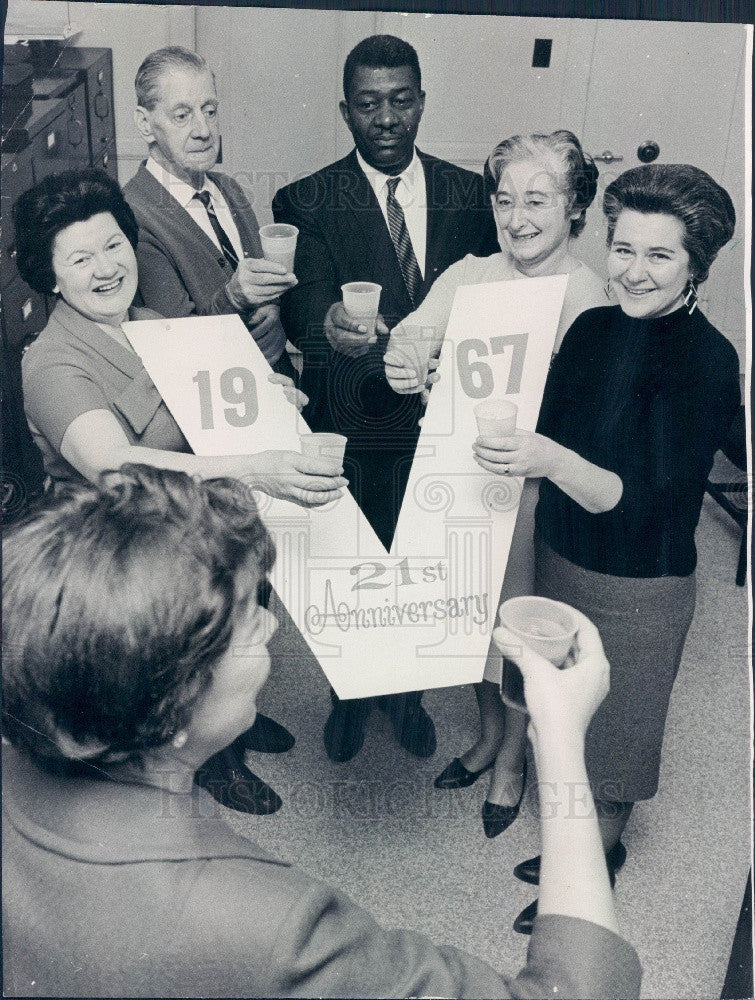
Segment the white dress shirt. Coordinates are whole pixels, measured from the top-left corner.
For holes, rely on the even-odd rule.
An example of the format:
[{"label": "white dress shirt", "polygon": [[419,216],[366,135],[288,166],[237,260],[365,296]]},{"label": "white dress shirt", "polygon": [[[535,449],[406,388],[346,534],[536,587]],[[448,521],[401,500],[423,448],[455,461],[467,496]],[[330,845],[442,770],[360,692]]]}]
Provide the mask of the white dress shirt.
[{"label": "white dress shirt", "polygon": [[[207,211],[201,201],[193,196],[198,192],[193,187],[170,173],[150,156],[146,162],[146,168],[179,203],[189,214],[221,252],[220,244],[211,224]],[[212,206],[221,226],[229,238],[239,260],[244,257],[240,236],[228,205],[219,188],[206,175],[201,190],[206,190],[210,193]]]},{"label": "white dress shirt", "polygon": [[[421,274],[424,279],[427,236],[427,200],[424,170],[415,148],[412,160],[406,169],[399,175],[400,181],[396,188],[395,196],[403,211],[408,232]],[[391,177],[368,165],[357,150],[356,154],[358,162],[374,192],[383,215],[388,226],[387,209],[388,188],[387,183]]]}]

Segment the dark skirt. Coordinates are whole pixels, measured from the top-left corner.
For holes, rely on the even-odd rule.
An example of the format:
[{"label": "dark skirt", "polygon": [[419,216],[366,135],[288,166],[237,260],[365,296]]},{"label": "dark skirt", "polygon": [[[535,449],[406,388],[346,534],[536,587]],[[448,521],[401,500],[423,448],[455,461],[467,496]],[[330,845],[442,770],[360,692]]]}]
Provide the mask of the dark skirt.
[{"label": "dark skirt", "polygon": [[695,575],[651,578],[616,577],[584,569],[557,554],[536,535],[535,548],[535,594],[565,602],[585,614],[598,628],[611,669],[610,692],[592,720],[587,733],[586,746],[587,769],[595,798],[606,801],[634,801],[651,798],[657,792],[663,737],[669,702],[695,606]]}]

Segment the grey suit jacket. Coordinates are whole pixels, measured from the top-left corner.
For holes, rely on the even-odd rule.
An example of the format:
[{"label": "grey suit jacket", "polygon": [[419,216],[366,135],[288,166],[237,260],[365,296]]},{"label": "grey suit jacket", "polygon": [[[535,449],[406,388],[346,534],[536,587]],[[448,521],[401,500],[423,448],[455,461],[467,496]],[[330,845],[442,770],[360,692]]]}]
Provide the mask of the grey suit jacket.
[{"label": "grey suit jacket", "polygon": [[[143,304],[167,317],[228,314],[238,312],[226,293],[226,286],[234,271],[220,250],[179,203],[147,169],[143,162],[134,178],[124,186],[124,194],[132,209],[139,225],[137,256],[139,267],[139,291]],[[238,231],[245,256],[259,258],[263,256],[255,213],[239,185],[225,174],[213,171],[207,175],[220,189],[229,207]],[[275,363],[285,348],[286,336],[278,316],[252,326],[254,338],[270,363]],[[240,314],[249,326],[254,310]]]},{"label": "grey suit jacket", "polygon": [[216,805],[204,792],[180,796],[149,787],[94,779],[52,777],[12,748],[3,748],[3,874],[5,990],[16,996],[274,997],[637,997],[641,972],[635,951],[614,933],[586,921],[550,915],[537,917],[525,968],[512,983],[482,961],[453,947],[437,946],[418,932],[385,929],[342,893],[306,875],[235,833],[215,815]]}]

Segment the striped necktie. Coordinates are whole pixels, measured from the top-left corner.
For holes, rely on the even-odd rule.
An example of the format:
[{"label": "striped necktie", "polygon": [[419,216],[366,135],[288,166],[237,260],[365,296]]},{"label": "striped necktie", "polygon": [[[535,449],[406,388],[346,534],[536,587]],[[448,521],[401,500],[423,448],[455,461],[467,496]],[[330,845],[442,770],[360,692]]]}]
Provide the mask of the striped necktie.
[{"label": "striped necktie", "polygon": [[207,190],[202,190],[195,193],[194,198],[198,199],[205,207],[210,223],[217,238],[224,255],[229,264],[235,269],[238,265],[238,257],[230,240],[227,234],[221,225],[218,219],[211,201],[211,193]]},{"label": "striped necktie", "polygon": [[416,298],[422,282],[422,277],[407,228],[403,210],[396,198],[396,190],[400,181],[399,177],[388,178],[387,214],[390,234],[392,239],[407,290],[413,305],[416,305]]}]

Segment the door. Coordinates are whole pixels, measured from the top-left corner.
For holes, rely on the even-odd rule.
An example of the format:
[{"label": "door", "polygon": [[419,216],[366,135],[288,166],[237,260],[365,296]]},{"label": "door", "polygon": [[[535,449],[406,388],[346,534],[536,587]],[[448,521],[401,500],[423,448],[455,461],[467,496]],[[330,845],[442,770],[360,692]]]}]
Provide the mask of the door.
[{"label": "door", "polygon": [[[601,174],[598,194],[577,248],[578,255],[603,275],[605,258],[605,228],[600,205],[604,188],[618,173],[642,163],[637,150],[650,140],[659,147],[656,163],[689,163],[704,169],[727,188],[737,210],[737,231],[731,244],[721,252],[701,293],[701,304],[710,321],[729,337],[740,352],[744,370],[745,317],[742,297],[745,199],[744,102],[741,98],[744,69],[746,29],[741,25],[618,21],[601,21],[595,23],[595,35],[582,134],[583,147],[594,156],[608,152],[621,159],[597,163]],[[731,309],[729,290],[738,284],[740,309]]]}]

